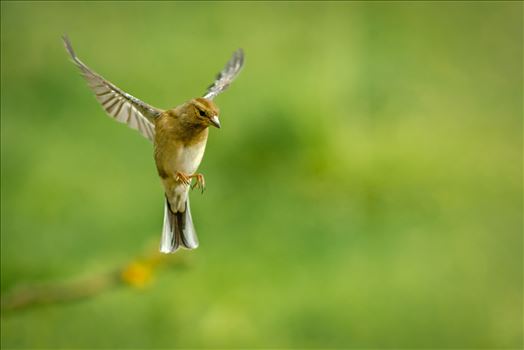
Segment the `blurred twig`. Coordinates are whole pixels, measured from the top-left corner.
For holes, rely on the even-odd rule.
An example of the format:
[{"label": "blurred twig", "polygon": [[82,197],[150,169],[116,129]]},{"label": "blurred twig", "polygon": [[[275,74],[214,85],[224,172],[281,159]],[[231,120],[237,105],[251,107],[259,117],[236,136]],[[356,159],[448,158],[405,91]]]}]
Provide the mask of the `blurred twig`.
[{"label": "blurred twig", "polygon": [[14,288],[9,292],[1,296],[1,307],[2,313],[18,310],[40,305],[62,303],[93,297],[111,289],[120,286],[142,287],[146,285],[151,281],[154,271],[163,266],[172,266],[181,267],[186,265],[186,259],[184,254],[170,255],[164,255],[156,252],[151,253],[144,257],[140,257],[123,266],[112,271],[100,274],[80,281],[41,285],[35,285],[19,286]]}]

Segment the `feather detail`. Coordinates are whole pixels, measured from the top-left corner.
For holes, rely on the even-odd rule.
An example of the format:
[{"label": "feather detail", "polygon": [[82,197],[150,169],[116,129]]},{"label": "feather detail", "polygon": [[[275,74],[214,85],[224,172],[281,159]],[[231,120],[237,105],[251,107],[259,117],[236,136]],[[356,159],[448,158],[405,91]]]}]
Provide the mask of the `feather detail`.
[{"label": "feather detail", "polygon": [[242,49],[239,49],[234,52],[232,56],[223,69],[217,76],[213,84],[210,85],[207,90],[203,97],[207,99],[212,100],[219,94],[228,88],[228,87],[232,82],[238,75],[242,68],[244,63],[244,54]]},{"label": "feather detail", "polygon": [[163,111],[151,106],[120,89],[110,82],[92,70],[87,66],[77,57],[67,36],[63,35],[63,39],[65,47],[76,66],[80,69],[81,73],[86,80],[91,90],[95,93],[95,97],[102,106],[108,115],[119,122],[126,124],[133,129],[137,130],[145,137],[153,142],[155,133],[154,121]]},{"label": "feather detail", "polygon": [[189,199],[185,202],[185,208],[184,212],[178,212],[174,213],[170,208],[169,203],[166,198],[164,209],[164,221],[161,241],[160,252],[167,254],[176,252],[181,247],[187,249],[196,249],[199,244],[195,229],[193,223],[190,210]]}]

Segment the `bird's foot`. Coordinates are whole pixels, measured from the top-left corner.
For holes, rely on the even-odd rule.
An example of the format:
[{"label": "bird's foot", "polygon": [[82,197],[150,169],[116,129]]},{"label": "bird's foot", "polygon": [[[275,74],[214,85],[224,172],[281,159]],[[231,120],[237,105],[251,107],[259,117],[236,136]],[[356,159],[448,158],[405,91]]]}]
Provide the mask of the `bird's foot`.
[{"label": "bird's foot", "polygon": [[196,179],[195,183],[191,186],[191,189],[194,189],[195,187],[200,189],[203,194],[205,187],[205,180],[204,175],[199,173],[195,174],[189,175],[179,172],[178,171],[175,175],[175,180],[185,185],[191,185],[191,181],[194,177]]},{"label": "bird's foot", "polygon": [[196,180],[192,187],[191,187],[192,189],[195,188],[195,187],[200,189],[201,191],[201,193],[203,193],[205,189],[205,179],[203,174],[198,173],[196,174],[190,175],[189,178],[195,178]]},{"label": "bird's foot", "polygon": [[186,185],[190,185],[191,181],[191,176],[180,172],[176,172],[175,176],[175,180],[178,182],[180,182]]}]

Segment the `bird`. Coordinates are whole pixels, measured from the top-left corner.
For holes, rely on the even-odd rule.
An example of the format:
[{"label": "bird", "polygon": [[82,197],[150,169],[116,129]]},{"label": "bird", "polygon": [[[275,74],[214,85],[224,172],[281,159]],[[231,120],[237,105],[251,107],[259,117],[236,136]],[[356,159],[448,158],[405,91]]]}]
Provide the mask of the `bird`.
[{"label": "bird", "polygon": [[160,252],[168,254],[176,252],[179,248],[196,249],[199,243],[191,214],[189,200],[189,190],[196,187],[203,192],[205,187],[204,175],[196,172],[203,158],[210,126],[220,129],[219,110],[214,101],[215,97],[227,89],[243,68],[244,62],[244,53],[242,49],[237,49],[202,96],[194,98],[171,109],[163,110],[152,106],[127,93],[91,69],[78,58],[67,35],[62,35],[63,43],[72,61],[79,69],[96,98],[110,117],[135,129],[143,136],[152,142],[154,147],[154,158],[158,175],[162,183],[165,195],[164,206],[164,216],[160,247]]}]

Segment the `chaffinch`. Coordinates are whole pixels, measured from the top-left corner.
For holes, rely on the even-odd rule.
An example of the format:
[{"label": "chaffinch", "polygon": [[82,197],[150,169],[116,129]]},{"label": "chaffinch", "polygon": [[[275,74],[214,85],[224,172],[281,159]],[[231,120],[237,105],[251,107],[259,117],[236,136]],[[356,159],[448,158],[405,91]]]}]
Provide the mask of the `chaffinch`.
[{"label": "chaffinch", "polygon": [[[204,175],[196,172],[203,157],[208,136],[208,126],[220,128],[219,109],[212,100],[219,94],[224,91],[237,76],[243,66],[244,56],[242,49],[235,51],[230,59],[203,96],[192,99],[187,102],[169,110],[158,109],[125,92],[86,66],[76,55],[67,36],[63,36],[63,40],[66,48],[73,61],[80,70],[97,99],[109,116],[137,130],[154,144],[154,156],[158,174],[161,179],[165,193],[164,218],[160,250],[164,253],[173,253],[180,247],[191,249],[197,248],[199,243],[191,216],[188,193],[190,188],[198,187],[203,191],[205,187]],[[191,186],[193,178],[196,182]]]}]

